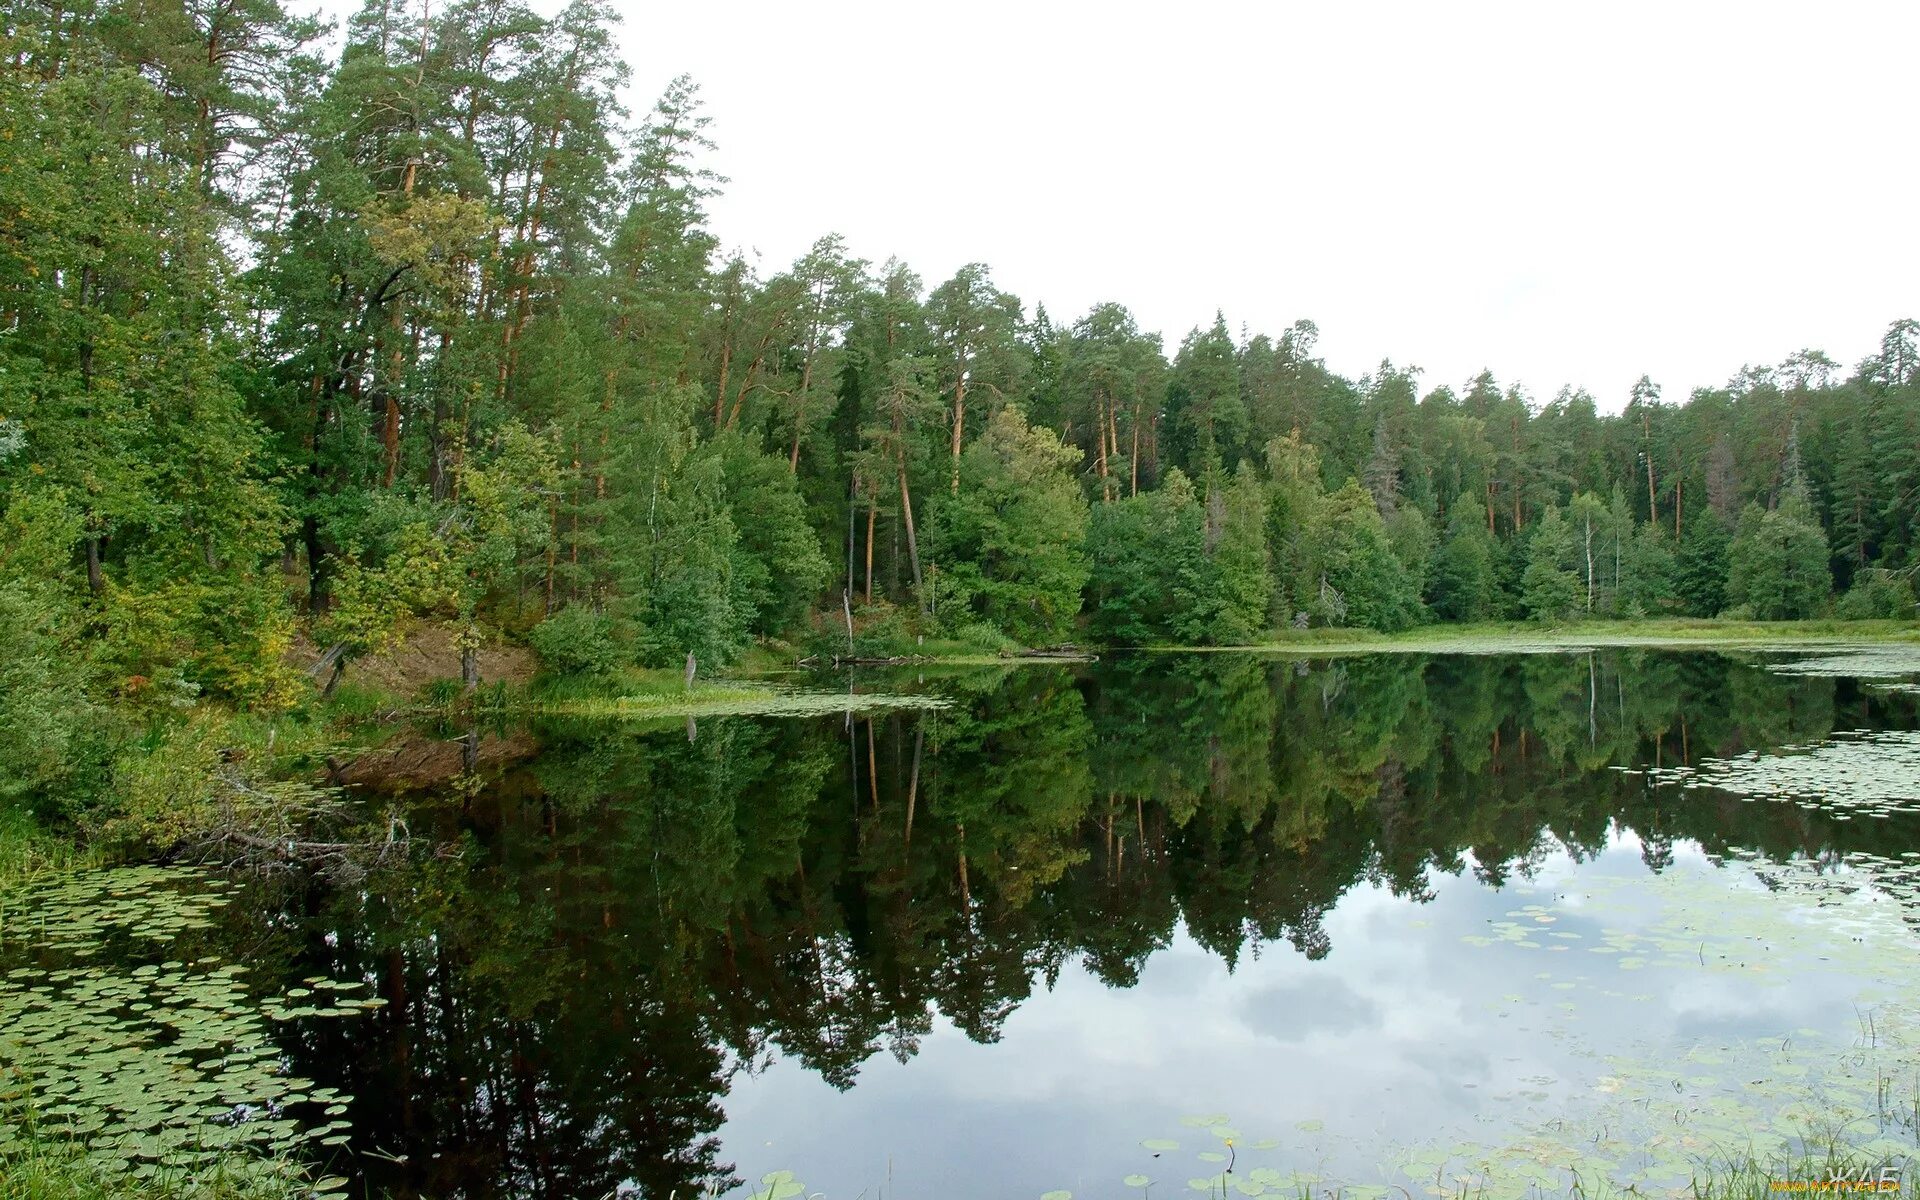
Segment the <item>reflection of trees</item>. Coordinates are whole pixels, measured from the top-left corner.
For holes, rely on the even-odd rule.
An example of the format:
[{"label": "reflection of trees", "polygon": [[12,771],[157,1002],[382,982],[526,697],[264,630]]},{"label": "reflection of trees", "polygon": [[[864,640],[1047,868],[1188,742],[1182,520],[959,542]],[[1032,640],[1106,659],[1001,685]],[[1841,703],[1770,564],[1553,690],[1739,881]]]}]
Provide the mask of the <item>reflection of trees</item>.
[{"label": "reflection of trees", "polygon": [[409,1156],[404,1166],[366,1164],[378,1183],[439,1196],[608,1194],[627,1182],[654,1196],[730,1178],[715,1136],[730,1075],[777,1051],[845,1088],[874,1053],[911,1057],[939,1013],[973,1038],[990,1042],[1019,1003],[1077,958],[1112,986],[1129,986],[1180,926],[1225,960],[1281,939],[1314,958],[1330,950],[1323,917],[1358,882],[1424,898],[1433,872],[1474,871],[1496,883],[1563,845],[1578,857],[1598,852],[1615,823],[1638,832],[1656,869],[1679,838],[1779,855],[1846,847],[1869,834],[1800,808],[1680,795],[1613,767],[1674,763],[1820,737],[1833,726],[1912,722],[1912,701],[1818,679],[1780,677],[1722,657],[1637,653],[1511,658],[1380,656],[1313,665],[1228,655],[1117,659],[1084,678],[1042,667],[946,686],[950,710],[822,722],[705,721],[694,738],[598,725],[541,729],[542,755],[470,796],[422,804],[413,826],[468,841],[463,858],[422,863],[357,894],[279,896],[274,949],[292,973],[358,973],[377,981],[392,1005],[351,1034],[323,1022],[294,1027],[301,1070],[352,1091],[367,1144]]}]

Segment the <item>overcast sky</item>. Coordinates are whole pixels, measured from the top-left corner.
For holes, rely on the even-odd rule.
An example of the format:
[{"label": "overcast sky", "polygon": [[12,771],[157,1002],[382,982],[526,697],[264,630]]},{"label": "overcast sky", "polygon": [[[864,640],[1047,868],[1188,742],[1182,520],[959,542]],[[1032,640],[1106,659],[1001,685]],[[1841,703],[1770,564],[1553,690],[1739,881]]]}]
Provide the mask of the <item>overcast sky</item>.
[{"label": "overcast sky", "polygon": [[1331,367],[1358,376],[1386,357],[1422,368],[1421,386],[1459,385],[1484,366],[1546,400],[1564,383],[1587,387],[1610,409],[1644,371],[1673,399],[1804,347],[1823,349],[1850,369],[1895,318],[1920,314],[1915,228],[1914,47],[1920,44],[1920,3],[1435,4],[1013,3],[819,3],[704,0],[627,7],[621,37],[639,109],[681,71],[701,82],[726,193],[713,206],[713,227],[726,245],[759,252],[766,272],[787,264],[823,232],[840,231],[863,258],[902,257],[932,286],[968,260],[987,261],[1000,285],[1068,320],[1099,300],[1119,299],[1172,347],[1220,308],[1237,335],[1315,320]]}]

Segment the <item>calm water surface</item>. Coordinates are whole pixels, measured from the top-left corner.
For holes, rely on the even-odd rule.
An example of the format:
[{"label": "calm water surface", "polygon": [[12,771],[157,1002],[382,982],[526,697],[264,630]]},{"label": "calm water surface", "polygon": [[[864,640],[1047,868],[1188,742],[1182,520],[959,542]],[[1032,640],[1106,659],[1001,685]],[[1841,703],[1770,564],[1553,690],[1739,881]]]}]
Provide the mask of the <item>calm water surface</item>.
[{"label": "calm water surface", "polygon": [[649,727],[557,723],[491,731],[473,768],[449,777],[428,751],[363,777],[367,803],[399,808],[426,852],[350,887],[249,880],[202,933],[207,962],[238,963],[263,1004],[303,981],[359,982],[385,1006],[323,1017],[283,1011],[271,1026],[276,1069],[342,1097],[327,1169],[401,1195],[486,1197],[792,1193],[778,1170],[825,1196],[1171,1196],[1231,1184],[1250,1196],[1325,1183],[1522,1196],[1599,1175],[1671,1187],[1718,1154],[1782,1154],[1831,1135],[1895,1162],[1915,1148],[1920,995],[1920,723],[1908,662],[1876,657],[1609,651],[1527,656],[1381,656],[1309,662],[1236,655],[1118,657],[1093,665],[861,677],[856,686],[936,695],[947,707],[832,718],[723,719]]}]

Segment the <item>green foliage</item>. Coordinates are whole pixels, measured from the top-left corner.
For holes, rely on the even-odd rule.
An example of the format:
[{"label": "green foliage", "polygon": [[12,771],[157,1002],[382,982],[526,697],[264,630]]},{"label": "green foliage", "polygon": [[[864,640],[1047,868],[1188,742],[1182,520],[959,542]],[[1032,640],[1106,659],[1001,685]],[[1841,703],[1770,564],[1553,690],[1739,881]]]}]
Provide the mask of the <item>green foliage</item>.
[{"label": "green foliage", "polygon": [[530,631],[528,641],[549,671],[564,675],[608,676],[617,671],[627,660],[616,642],[614,624],[609,617],[577,603],[565,607]]},{"label": "green foliage", "polygon": [[734,611],[746,614],[747,631],[758,636],[774,636],[794,628],[830,579],[831,569],[812,529],[795,478],[781,459],[754,452],[737,439],[728,437],[719,442],[726,499],[737,533],[730,564]]},{"label": "green foliage", "polygon": [[1295,431],[1285,438],[1276,438],[1267,445],[1267,535],[1274,575],[1274,609],[1280,623],[1292,623],[1315,603],[1320,592],[1321,562],[1317,532],[1322,505],[1321,463],[1318,450]]},{"label": "green foliage", "polygon": [[1634,531],[1625,550],[1626,570],[1614,598],[1616,614],[1637,619],[1671,611],[1676,601],[1678,568],[1671,541],[1663,527],[1647,523]]},{"label": "green foliage", "polygon": [[1497,615],[1499,596],[1495,565],[1498,548],[1480,512],[1458,506],[1449,517],[1446,534],[1435,555],[1427,581],[1427,600],[1435,616],[1444,621],[1475,622],[1491,620]]},{"label": "green foliage", "polygon": [[1257,639],[1267,628],[1273,597],[1272,555],[1267,542],[1267,502],[1265,486],[1250,463],[1242,462],[1230,484],[1217,488],[1209,503],[1211,523],[1215,526],[1211,559],[1220,595],[1220,612],[1213,638],[1222,644],[1243,644]]},{"label": "green foliage", "polygon": [[[1090,621],[1094,633],[1104,641],[1133,645],[1168,639],[1173,618],[1174,560],[1189,554],[1194,545],[1180,516],[1177,490],[1170,484],[1156,492],[1094,507],[1088,532]],[[1190,486],[1184,484],[1184,475],[1173,476],[1183,484],[1187,506],[1192,506]]]},{"label": "green foliage", "polygon": [[1832,585],[1826,538],[1809,511],[1804,496],[1790,496],[1777,508],[1766,512],[1753,503],[1744,510],[1728,553],[1727,598],[1730,604],[1762,620],[1804,619],[1818,614],[1829,601]]},{"label": "green foliage", "polygon": [[1884,569],[1870,569],[1857,574],[1851,587],[1837,600],[1834,614],[1843,620],[1862,620],[1883,619],[1912,620],[1916,614],[1916,598],[1910,578]]},{"label": "green foliage", "polygon": [[83,641],[77,600],[62,584],[68,554],[79,536],[80,520],[57,493],[15,494],[0,512],[0,727],[8,731],[0,741],[0,805],[29,796],[60,797],[89,782],[84,771],[91,740],[101,732],[102,717],[85,690],[91,648]]},{"label": "green foliage", "polygon": [[1528,616],[1537,621],[1564,620],[1581,609],[1581,580],[1567,564],[1574,557],[1574,533],[1559,509],[1548,509],[1534,527],[1527,544],[1526,567],[1521,580],[1521,602]]},{"label": "green foliage", "polygon": [[1265,626],[1271,585],[1266,578],[1265,503],[1260,482],[1249,471],[1202,503],[1185,474],[1175,467],[1157,491],[1095,507],[1087,545],[1094,565],[1088,584],[1094,631],[1108,640],[1131,644],[1171,643],[1228,644],[1247,641]]},{"label": "green foliage", "polygon": [[1684,614],[1696,617],[1713,617],[1727,607],[1727,580],[1730,537],[1724,524],[1710,510],[1691,525],[1675,556],[1674,589]]},{"label": "green foliage", "polygon": [[977,615],[1017,640],[1034,646],[1065,640],[1073,626],[1090,571],[1085,544],[1089,512],[1072,473],[1081,456],[1079,450],[1062,446],[1053,431],[1030,426],[1018,411],[1009,407],[995,414],[984,433],[961,457],[959,494],[940,506],[935,554],[943,567],[941,609],[944,619],[954,622],[962,612]]},{"label": "green foliage", "polygon": [[1319,526],[1323,569],[1319,610],[1327,622],[1391,632],[1418,623],[1421,602],[1415,581],[1394,549],[1372,495],[1351,478],[1344,487],[1327,497]]}]

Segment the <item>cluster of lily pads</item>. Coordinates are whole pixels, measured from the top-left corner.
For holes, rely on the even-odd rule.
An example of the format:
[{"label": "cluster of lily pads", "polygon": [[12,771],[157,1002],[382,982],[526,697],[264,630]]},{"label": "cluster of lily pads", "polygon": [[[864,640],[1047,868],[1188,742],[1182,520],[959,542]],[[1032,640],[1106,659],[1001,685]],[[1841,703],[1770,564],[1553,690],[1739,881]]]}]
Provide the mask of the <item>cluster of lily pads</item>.
[{"label": "cluster of lily pads", "polygon": [[1837,820],[1920,813],[1920,731],[1895,731],[1871,733],[1840,733],[1819,745],[1788,747],[1769,753],[1750,752],[1734,758],[1709,758],[1689,767],[1646,768],[1644,773],[1657,784],[1730,793],[1752,801],[1779,800],[1826,812]]},{"label": "cluster of lily pads", "polygon": [[1874,643],[1839,648],[1829,653],[1786,658],[1770,663],[1768,668],[1776,674],[1860,679],[1890,690],[1912,691],[1919,687],[1914,681],[1920,677],[1920,643]]},{"label": "cluster of lily pads", "polygon": [[[298,1154],[313,1146],[345,1143],[347,1096],[292,1073],[271,1035],[270,1020],[355,1015],[385,1002],[361,995],[363,983],[313,977],[275,1001],[261,1002],[249,989],[246,968],[194,950],[189,933],[212,927],[216,910],[229,902],[228,884],[206,872],[180,867],[140,866],[81,872],[12,895],[0,955],[0,1154],[30,1139],[62,1138],[83,1147],[86,1157],[102,1170],[150,1179],[238,1159],[291,1174]],[[346,1180],[331,1176],[311,1186],[322,1193],[346,1187]]]}]

